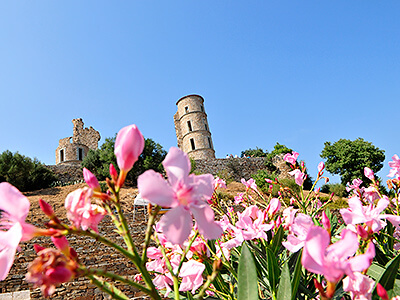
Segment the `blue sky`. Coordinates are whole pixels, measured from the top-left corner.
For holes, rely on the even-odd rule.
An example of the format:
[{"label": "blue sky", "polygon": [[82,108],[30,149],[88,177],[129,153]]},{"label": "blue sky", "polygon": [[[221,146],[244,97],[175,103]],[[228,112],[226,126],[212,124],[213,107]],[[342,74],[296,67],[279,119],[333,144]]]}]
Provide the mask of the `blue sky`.
[{"label": "blue sky", "polygon": [[389,169],[387,163],[395,153],[400,154],[398,122],[398,107],[400,96],[400,1],[162,1],[0,1],[0,153],[7,149],[39,160],[47,164],[54,164],[58,140],[72,135],[72,118],[83,118],[86,126],[92,126],[101,133],[102,139],[113,136],[121,127],[135,123],[143,133],[168,149],[176,144],[173,116],[177,99],[189,94],[203,95],[217,157],[225,157],[227,153],[238,154],[245,149],[259,147],[271,151],[277,141],[301,153],[299,158],[306,161],[310,175],[315,178],[316,170],[325,141],[335,142],[341,138],[354,140],[360,136],[386,152],[385,168],[378,174],[386,180]]}]

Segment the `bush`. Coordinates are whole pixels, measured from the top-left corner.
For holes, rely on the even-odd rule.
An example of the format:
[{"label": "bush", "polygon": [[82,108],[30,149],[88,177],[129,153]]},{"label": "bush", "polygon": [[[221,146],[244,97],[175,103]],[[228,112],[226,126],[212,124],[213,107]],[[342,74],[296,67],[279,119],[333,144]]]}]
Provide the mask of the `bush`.
[{"label": "bush", "polygon": [[[269,192],[269,188],[270,184],[265,181],[266,178],[273,180],[277,177],[275,173],[271,173],[267,170],[259,170],[257,173],[252,175],[252,177],[255,181],[259,190],[261,190],[263,193],[268,194]],[[289,188],[294,192],[298,194],[300,191],[300,187],[296,184],[294,179],[278,179],[281,184],[283,188]],[[280,190],[280,186],[275,184],[273,184],[273,188],[271,193],[273,197],[278,197],[278,193]],[[282,195],[288,197],[290,196],[288,195]]]},{"label": "bush", "polygon": [[[109,175],[109,167],[111,162],[119,172],[118,167],[116,162],[116,158],[114,152],[115,137],[113,138],[106,138],[104,143],[101,145],[100,149],[94,150],[90,150],[82,162],[82,166],[88,169],[96,176],[98,180],[105,180]],[[138,160],[128,174],[125,181],[135,184],[139,175],[145,171],[151,169],[157,172],[164,172],[162,162],[166,156],[166,152],[161,145],[149,138],[146,137],[144,149]]]},{"label": "bush", "polygon": [[30,191],[50,187],[53,182],[57,180],[56,175],[43,164],[35,158],[35,160],[20,154],[18,152],[14,153],[8,150],[7,150],[0,154],[0,183],[5,181],[15,186],[21,191]]},{"label": "bush", "polygon": [[320,191],[323,193],[330,194],[334,193],[334,195],[343,198],[341,197],[346,197],[348,193],[347,194],[346,188],[345,186],[339,183],[336,183],[332,184],[325,184],[322,186]]}]

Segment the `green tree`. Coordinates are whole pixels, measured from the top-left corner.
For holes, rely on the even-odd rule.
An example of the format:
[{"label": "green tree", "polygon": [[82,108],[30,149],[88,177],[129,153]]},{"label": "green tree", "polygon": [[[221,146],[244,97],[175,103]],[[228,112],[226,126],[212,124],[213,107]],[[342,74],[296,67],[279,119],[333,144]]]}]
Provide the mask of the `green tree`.
[{"label": "green tree", "polygon": [[[118,170],[116,159],[114,152],[115,138],[106,138],[104,142],[98,150],[90,150],[82,163],[82,167],[85,167],[91,171],[99,180],[103,180],[107,177],[109,177],[109,167],[111,162]],[[136,183],[138,176],[148,169],[152,169],[158,172],[163,172],[162,162],[166,156],[166,152],[161,145],[149,138],[146,138],[144,149],[138,160],[128,174],[126,180],[136,185]]]},{"label": "green tree", "polygon": [[385,159],[384,151],[376,147],[370,142],[368,142],[361,138],[359,138],[353,141],[345,139],[341,139],[334,143],[328,142],[324,142],[324,148],[321,154],[321,158],[326,159],[326,170],[332,174],[336,174],[341,176],[341,183],[345,185],[346,183],[351,181],[356,178],[361,178],[365,182],[370,182],[364,175],[364,168],[367,167],[374,171],[374,173],[378,172],[383,166],[383,162]]},{"label": "green tree", "polygon": [[0,182],[8,182],[16,187],[21,191],[31,191],[49,187],[57,178],[55,174],[43,164],[35,158],[35,160],[20,154],[18,152],[14,153],[8,150],[7,150],[0,154]]},{"label": "green tree", "polygon": [[263,152],[265,151],[263,149],[256,147],[256,149],[252,149],[250,148],[241,152],[241,157],[266,157],[268,153],[268,151]]}]

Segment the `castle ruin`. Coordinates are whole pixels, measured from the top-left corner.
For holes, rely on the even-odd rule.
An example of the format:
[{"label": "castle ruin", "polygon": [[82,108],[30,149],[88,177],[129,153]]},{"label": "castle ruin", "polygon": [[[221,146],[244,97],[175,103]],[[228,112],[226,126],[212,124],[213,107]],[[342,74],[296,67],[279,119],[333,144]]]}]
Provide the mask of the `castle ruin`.
[{"label": "castle ruin", "polygon": [[211,159],[215,158],[215,153],[212,140],[204,107],[204,99],[198,95],[188,95],[178,100],[176,104],[178,108],[174,116],[174,121],[178,145],[181,150],[187,153],[189,157],[196,160],[203,159]]},{"label": "castle ruin", "polygon": [[59,140],[59,145],[55,152],[56,161],[56,165],[67,163],[78,163],[80,164],[90,149],[95,150],[98,148],[98,143],[100,139],[100,135],[99,132],[92,128],[84,128],[84,123],[81,118],[77,118],[72,120],[73,126],[73,136],[64,138]]}]

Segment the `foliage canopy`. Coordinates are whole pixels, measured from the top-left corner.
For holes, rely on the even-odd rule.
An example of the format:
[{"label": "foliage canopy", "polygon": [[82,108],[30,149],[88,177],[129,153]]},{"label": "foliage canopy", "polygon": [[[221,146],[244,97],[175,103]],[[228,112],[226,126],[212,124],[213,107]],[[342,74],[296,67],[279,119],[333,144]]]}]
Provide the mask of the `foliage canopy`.
[{"label": "foliage canopy", "polygon": [[361,138],[359,138],[353,141],[345,139],[341,139],[334,143],[328,142],[324,142],[324,148],[321,154],[321,158],[326,159],[326,170],[332,174],[340,175],[342,184],[346,184],[356,178],[361,178],[365,182],[371,182],[364,176],[364,168],[367,167],[374,171],[374,173],[378,172],[383,166],[383,162],[385,158],[384,151],[376,147],[370,142],[366,141]]},{"label": "foliage canopy", "polygon": [[35,158],[33,159],[20,154],[18,152],[14,153],[8,150],[7,150],[0,154],[0,182],[8,182],[16,187],[21,191],[31,191],[49,187],[57,178],[55,174],[43,164]]},{"label": "foliage canopy", "polygon": [[[90,150],[82,162],[82,166],[88,169],[100,180],[105,180],[105,178],[109,176],[109,167],[111,162],[119,172],[114,151],[115,141],[116,137],[111,138],[106,138],[104,142],[98,150]],[[137,161],[127,175],[126,180],[135,184],[139,175],[148,169],[152,169],[158,172],[162,172],[163,170],[162,162],[166,156],[166,152],[161,145],[149,138],[146,138],[144,149]]]}]

